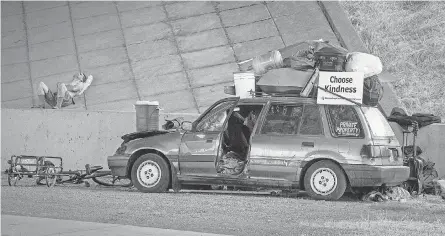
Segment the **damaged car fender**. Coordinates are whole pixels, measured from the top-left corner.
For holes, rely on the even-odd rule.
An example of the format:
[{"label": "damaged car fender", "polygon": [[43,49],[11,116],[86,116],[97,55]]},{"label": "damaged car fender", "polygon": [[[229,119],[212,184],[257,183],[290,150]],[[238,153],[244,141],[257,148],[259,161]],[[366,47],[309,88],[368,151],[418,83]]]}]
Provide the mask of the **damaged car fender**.
[{"label": "damaged car fender", "polygon": [[179,145],[182,135],[180,132],[169,132],[154,136],[133,140],[127,143],[127,150],[126,152],[132,155],[138,151],[144,149],[152,149],[157,150],[162,153],[169,158],[173,156],[178,156]]},{"label": "damaged car fender", "polygon": [[171,168],[177,168],[178,155],[179,151],[179,145],[181,138],[183,134],[179,131],[169,132],[163,131],[153,135],[153,133],[149,134],[147,133],[144,138],[141,134],[132,136],[136,139],[125,140],[123,137],[125,143],[121,144],[126,146],[125,151],[125,155],[129,157],[126,170],[126,174],[127,176],[130,172],[133,164],[137,158],[146,153],[154,153],[161,154],[168,163]]}]

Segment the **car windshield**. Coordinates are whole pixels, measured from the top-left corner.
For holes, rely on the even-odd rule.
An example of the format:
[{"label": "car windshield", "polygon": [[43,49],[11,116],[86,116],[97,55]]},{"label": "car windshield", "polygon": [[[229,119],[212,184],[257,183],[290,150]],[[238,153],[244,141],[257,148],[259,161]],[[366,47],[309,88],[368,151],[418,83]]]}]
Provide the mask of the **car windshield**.
[{"label": "car windshield", "polygon": [[362,107],[362,110],[364,114],[366,119],[368,122],[371,129],[373,136],[380,137],[386,137],[395,136],[395,135],[390,125],[386,119],[380,111],[375,107]]},{"label": "car windshield", "polygon": [[196,127],[197,132],[198,131],[221,131],[228,114],[227,113],[229,109],[233,106],[236,101],[225,101],[217,105],[203,117]]}]

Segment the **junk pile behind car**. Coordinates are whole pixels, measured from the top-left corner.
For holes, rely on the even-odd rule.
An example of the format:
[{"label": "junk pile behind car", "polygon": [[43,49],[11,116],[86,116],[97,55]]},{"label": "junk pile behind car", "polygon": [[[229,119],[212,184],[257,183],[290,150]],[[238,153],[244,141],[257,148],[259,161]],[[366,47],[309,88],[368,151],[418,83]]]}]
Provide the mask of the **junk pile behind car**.
[{"label": "junk pile behind car", "polygon": [[385,189],[382,192],[374,190],[362,196],[361,199],[363,201],[382,202],[385,201],[398,201],[402,202],[412,198],[411,194],[405,189],[401,187],[393,187]]},{"label": "junk pile behind car", "polygon": [[[404,184],[405,189],[413,195],[424,194],[432,194],[441,195],[442,193],[440,185],[441,181],[437,171],[434,167],[435,163],[426,159],[423,155],[423,150],[417,145],[417,136],[420,129],[434,123],[441,123],[441,118],[432,114],[420,113],[415,113],[409,117],[402,108],[397,107],[392,110],[390,115],[386,120],[397,123],[402,129],[403,138],[402,149],[401,147],[404,157],[404,165],[410,167],[410,177]],[[408,140],[408,135],[412,135],[412,141]],[[443,196],[445,200],[445,192]]]}]

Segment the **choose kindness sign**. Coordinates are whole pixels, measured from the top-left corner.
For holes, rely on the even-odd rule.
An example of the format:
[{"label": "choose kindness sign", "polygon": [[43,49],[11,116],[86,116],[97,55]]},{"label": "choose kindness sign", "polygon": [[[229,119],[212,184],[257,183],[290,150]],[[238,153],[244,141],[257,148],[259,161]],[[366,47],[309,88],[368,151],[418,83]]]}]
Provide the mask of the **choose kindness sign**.
[{"label": "choose kindness sign", "polygon": [[343,105],[352,105],[354,104],[340,97],[333,94],[334,93],[342,96],[360,104],[362,104],[363,93],[364,73],[362,72],[320,72],[319,77],[318,86],[319,86],[331,92],[333,93],[329,93],[318,88],[317,103],[320,104]]}]

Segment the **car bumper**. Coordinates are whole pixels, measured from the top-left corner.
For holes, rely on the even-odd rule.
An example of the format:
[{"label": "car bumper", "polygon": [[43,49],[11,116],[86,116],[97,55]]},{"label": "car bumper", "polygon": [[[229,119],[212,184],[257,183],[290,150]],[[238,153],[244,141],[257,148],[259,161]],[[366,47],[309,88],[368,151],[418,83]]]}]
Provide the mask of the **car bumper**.
[{"label": "car bumper", "polygon": [[341,165],[349,178],[350,184],[353,187],[379,186],[384,184],[388,186],[395,186],[400,184],[409,179],[410,171],[409,167],[403,166],[379,166],[357,165]]},{"label": "car bumper", "polygon": [[124,155],[112,155],[114,156],[110,156],[107,158],[108,166],[114,176],[120,176],[122,177],[127,175],[127,166],[130,156]]}]

